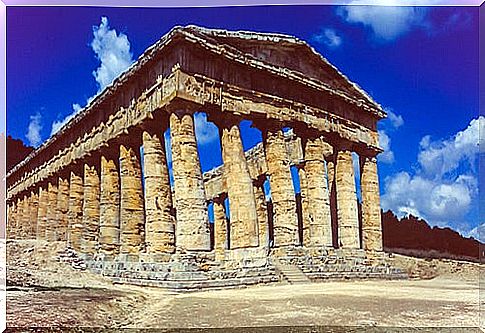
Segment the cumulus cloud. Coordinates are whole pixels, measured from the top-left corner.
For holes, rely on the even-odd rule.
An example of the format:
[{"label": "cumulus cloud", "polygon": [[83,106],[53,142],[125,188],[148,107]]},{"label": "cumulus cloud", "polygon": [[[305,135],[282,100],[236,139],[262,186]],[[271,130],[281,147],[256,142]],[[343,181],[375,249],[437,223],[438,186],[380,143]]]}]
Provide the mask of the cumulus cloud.
[{"label": "cumulus cloud", "polygon": [[211,122],[207,121],[207,115],[204,113],[197,113],[194,115],[195,129],[197,142],[202,145],[208,144],[215,141],[219,139],[219,131],[217,126]]},{"label": "cumulus cloud", "polygon": [[418,161],[421,166],[423,171],[427,176],[432,177],[440,178],[457,169],[462,163],[466,164],[464,167],[474,168],[476,159],[478,155],[480,132],[484,133],[485,127],[485,119],[483,116],[476,119],[473,119],[465,130],[459,132],[453,137],[447,140],[437,141],[431,141],[431,136],[426,136],[421,140],[420,145],[421,150],[418,155]]},{"label": "cumulus cloud", "polygon": [[333,49],[339,47],[342,43],[342,37],[338,35],[336,31],[334,29],[328,28],[324,28],[326,29],[322,29],[319,33],[315,34],[312,38],[314,40],[318,43],[327,45],[328,47]]},{"label": "cumulus cloud", "polygon": [[379,138],[379,145],[384,151],[377,156],[380,162],[391,164],[395,161],[394,154],[391,148],[391,140],[390,133],[392,133],[398,129],[404,124],[404,120],[402,116],[395,113],[393,111],[391,108],[386,108],[387,118],[380,123],[382,128],[378,130]]},{"label": "cumulus cloud", "polygon": [[400,115],[395,114],[390,108],[386,109],[387,115],[387,119],[394,128],[396,129],[402,126],[404,123],[403,117]]},{"label": "cumulus cloud", "polygon": [[379,0],[375,5],[369,6],[358,6],[362,2],[357,0],[351,2],[349,6],[340,7],[337,12],[345,21],[354,24],[361,24],[369,28],[372,32],[375,38],[382,41],[392,41],[407,33],[415,28],[428,26],[426,18],[427,14],[427,8],[419,7],[395,6],[398,4],[396,0]]},{"label": "cumulus cloud", "polygon": [[391,149],[391,140],[390,138],[384,130],[380,130],[378,131],[379,137],[379,145],[383,150],[383,152],[378,155],[379,162],[380,161],[386,163],[393,163],[394,161],[394,154],[392,150]]},{"label": "cumulus cloud", "polygon": [[42,117],[41,115],[38,111],[35,115],[31,115],[26,136],[31,146],[36,147],[40,144],[42,140],[40,132],[41,132],[42,128],[42,122],[41,124]]},{"label": "cumulus cloud", "polygon": [[[130,42],[125,34],[119,33],[114,29],[110,29],[109,22],[107,17],[102,17],[101,22],[99,26],[93,26],[93,39],[90,45],[100,63],[99,67],[95,70],[92,73],[98,85],[98,93],[100,92],[132,64],[133,60],[130,50]],[[81,104],[76,103],[72,105],[72,112],[63,119],[54,121],[51,131],[51,136],[57,132],[77,114],[82,108]],[[93,100],[96,95],[87,98],[86,106]]]},{"label": "cumulus cloud", "polygon": [[96,55],[96,57],[100,62],[100,66],[92,73],[99,86],[99,90],[103,89],[108,85],[120,74],[130,66],[132,62],[132,54],[130,51],[130,43],[126,35],[122,33],[117,33],[115,29],[110,29],[108,19],[107,17],[101,17],[101,25],[93,27],[93,35],[94,37],[91,43],[92,49]]},{"label": "cumulus cloud", "polygon": [[446,139],[432,141],[431,137],[425,136],[420,143],[417,167],[413,172],[400,172],[385,179],[384,184],[384,192],[381,203],[384,210],[390,209],[401,217],[409,214],[426,219],[431,225],[447,226],[451,224],[460,224],[460,231],[465,235],[470,233],[477,226],[475,221],[468,222],[464,220],[478,194],[478,183],[476,166],[479,149],[479,131],[484,129],[485,123],[485,118],[482,116],[471,121],[467,128]]}]

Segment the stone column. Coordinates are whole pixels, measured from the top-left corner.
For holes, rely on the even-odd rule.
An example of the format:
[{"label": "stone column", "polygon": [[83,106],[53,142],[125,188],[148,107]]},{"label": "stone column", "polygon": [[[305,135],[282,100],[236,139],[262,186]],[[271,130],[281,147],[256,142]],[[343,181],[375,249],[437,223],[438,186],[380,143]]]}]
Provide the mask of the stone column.
[{"label": "stone column", "polygon": [[266,177],[265,175],[253,183],[253,189],[255,198],[257,215],[258,219],[259,242],[259,246],[268,247],[269,245],[269,228],[268,223],[267,208],[266,199],[264,191],[264,182]]},{"label": "stone column", "polygon": [[68,222],[69,222],[67,239],[68,241],[68,246],[77,251],[81,251],[81,245],[83,229],[83,191],[84,193],[83,185],[83,181],[82,177],[78,175],[74,172],[71,172],[70,177],[69,197],[68,214]]},{"label": "stone column", "polygon": [[244,153],[239,127],[235,121],[231,121],[223,126],[221,130],[222,133],[221,138],[222,156],[224,165],[224,176],[227,186],[230,211],[230,239],[231,249],[250,247],[257,247],[259,242],[258,235],[258,219],[252,181]]},{"label": "stone column", "polygon": [[39,190],[39,202],[38,206],[37,227],[36,237],[38,240],[42,240],[46,239],[46,229],[48,220],[47,217],[47,208],[49,203],[48,192],[46,188],[41,187]]},{"label": "stone column", "polygon": [[69,180],[65,179],[59,177],[58,181],[57,204],[57,217],[56,238],[57,240],[66,241],[67,239],[66,235],[67,231],[68,223],[69,194]]},{"label": "stone column", "polygon": [[271,129],[263,132],[263,140],[265,151],[269,177],[274,214],[273,220],[274,238],[274,246],[298,245],[298,225],[295,195],[290,168],[283,131]]},{"label": "stone column", "polygon": [[330,205],[326,170],[324,157],[332,153],[332,147],[320,137],[316,138],[307,138],[304,150],[305,158],[305,169],[307,180],[308,201],[309,227],[309,246],[332,246],[332,231]]},{"label": "stone column", "polygon": [[30,228],[28,234],[29,234],[29,238],[35,239],[36,238],[36,234],[38,217],[38,203],[39,199],[37,193],[33,192],[31,192],[30,201],[30,205],[29,209],[30,215],[29,221],[30,219]]},{"label": "stone column", "polygon": [[300,189],[302,217],[303,241],[304,246],[311,246],[310,227],[311,224],[310,219],[310,215],[308,203],[308,184],[307,177],[305,169],[304,164],[300,164],[298,167],[298,174],[300,182]]},{"label": "stone column", "polygon": [[94,255],[97,250],[97,245],[99,229],[100,207],[100,181],[98,171],[96,167],[85,164],[84,169],[83,196],[84,197],[83,204],[83,217],[82,219],[83,229],[81,245],[81,252],[88,255]]},{"label": "stone column", "polygon": [[17,207],[18,207],[15,201],[10,204],[10,213],[8,217],[8,231],[9,229],[8,238],[10,239],[14,239],[16,238],[17,218],[18,220]]},{"label": "stone column", "polygon": [[144,159],[145,199],[146,224],[145,237],[147,253],[151,254],[164,253],[173,253],[175,250],[175,218],[173,214],[171,191],[163,133],[156,134],[145,131],[143,135]]},{"label": "stone column", "polygon": [[98,242],[99,244],[99,252],[107,256],[115,256],[119,251],[120,227],[120,191],[118,167],[118,163],[114,159],[103,156],[101,158],[101,178],[100,209],[99,236]]},{"label": "stone column", "polygon": [[338,223],[339,245],[343,248],[359,248],[359,230],[356,191],[352,158],[352,152],[348,149],[345,148],[337,152],[337,156],[335,176],[336,188]]},{"label": "stone column", "polygon": [[120,254],[134,256],[138,256],[143,249],[144,245],[144,203],[139,152],[139,147],[126,147],[120,144],[120,192],[121,196],[120,211]]},{"label": "stone column", "polygon": [[30,221],[30,212],[29,208],[30,204],[30,197],[26,195],[24,195],[22,202],[23,207],[22,210],[22,220],[20,232],[21,232],[21,237],[22,239],[26,239],[28,238],[28,234],[31,226]]},{"label": "stone column", "polygon": [[214,245],[216,260],[220,260],[224,258],[225,251],[228,247],[227,230],[227,220],[225,210],[224,202],[226,195],[224,194],[213,200],[214,216]]},{"label": "stone column", "polygon": [[334,154],[327,156],[326,159],[327,170],[328,182],[329,196],[331,216],[332,225],[332,229],[333,247],[339,247],[338,238],[338,226],[337,205],[336,196],[335,173],[335,159],[336,155]]},{"label": "stone column", "polygon": [[210,251],[210,233],[205,192],[196,141],[193,116],[188,113],[172,113],[170,116],[170,125],[172,152],[172,160],[174,184],[174,204],[176,211],[176,247],[182,251],[187,250],[195,250]]},{"label": "stone column", "polygon": [[56,231],[58,222],[57,219],[57,185],[50,182],[48,185],[48,193],[47,210],[46,217],[47,215],[46,224],[46,232],[45,239],[48,241],[55,241],[57,236]]},{"label": "stone column", "polygon": [[382,235],[381,212],[380,205],[379,182],[377,168],[377,161],[375,156],[360,156],[360,179],[362,199],[362,234],[363,246],[365,250],[376,251],[382,251]]}]

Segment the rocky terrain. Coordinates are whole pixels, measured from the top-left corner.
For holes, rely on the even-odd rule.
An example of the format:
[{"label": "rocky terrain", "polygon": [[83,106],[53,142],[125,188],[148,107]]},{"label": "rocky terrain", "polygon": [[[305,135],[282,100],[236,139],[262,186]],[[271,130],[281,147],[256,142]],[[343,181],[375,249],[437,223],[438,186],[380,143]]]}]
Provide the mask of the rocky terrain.
[{"label": "rocky terrain", "polygon": [[478,326],[478,284],[479,264],[446,260],[426,260],[394,255],[395,265],[407,269],[412,279],[406,281],[340,281],[295,285],[259,286],[243,289],[205,291],[181,294],[171,293],[161,289],[113,284],[107,279],[86,271],[72,253],[66,252],[62,243],[23,240],[7,242],[7,322],[9,327],[102,327],[109,328],[144,327],[183,328],[193,327],[302,326],[320,325],[355,326],[424,326],[465,327]]}]

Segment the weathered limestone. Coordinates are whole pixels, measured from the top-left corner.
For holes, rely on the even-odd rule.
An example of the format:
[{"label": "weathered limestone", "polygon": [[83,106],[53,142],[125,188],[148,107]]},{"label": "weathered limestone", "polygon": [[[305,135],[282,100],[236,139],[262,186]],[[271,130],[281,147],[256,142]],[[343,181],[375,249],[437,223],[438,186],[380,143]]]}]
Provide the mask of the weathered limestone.
[{"label": "weathered limestone", "polygon": [[359,238],[358,213],[357,206],[356,190],[352,157],[352,152],[344,148],[344,149],[338,151],[337,155],[335,176],[338,219],[338,225],[339,245],[343,248],[359,248],[360,243]]},{"label": "weathered limestone", "polygon": [[175,250],[175,218],[173,214],[172,203],[172,197],[163,134],[152,134],[146,131],[143,134],[144,163],[145,205],[146,220],[145,239],[147,253],[173,253]]},{"label": "weathered limestone", "polygon": [[81,252],[88,255],[94,255],[97,250],[98,235],[99,229],[100,207],[100,181],[97,167],[84,164],[83,199],[83,216],[82,220],[83,228],[81,246]]},{"label": "weathered limestone", "polygon": [[29,223],[30,228],[28,232],[29,238],[35,239],[36,237],[37,224],[38,216],[38,203],[39,199],[37,194],[36,193],[32,191],[30,197],[30,201],[29,210],[30,214]]},{"label": "weathered limestone", "polygon": [[332,246],[331,217],[329,195],[326,170],[324,157],[332,154],[332,147],[328,144],[320,137],[316,138],[307,138],[305,145],[305,170],[307,181],[307,206],[309,217],[309,246]]},{"label": "weathered limestone", "polygon": [[227,228],[228,228],[224,202],[226,195],[221,195],[213,200],[214,218],[214,247],[216,258],[216,260],[220,260],[224,258],[224,254],[226,249],[228,249],[228,241]]},{"label": "weathered limestone", "polygon": [[117,254],[119,250],[120,226],[120,193],[119,176],[117,164],[113,159],[109,159],[102,155],[101,160],[101,176],[100,209],[99,234],[99,252],[104,254],[113,256]]},{"label": "weathered limestone", "polygon": [[170,126],[172,150],[172,160],[174,184],[174,204],[176,211],[176,248],[182,250],[210,250],[210,233],[205,193],[197,148],[194,126],[193,116],[188,113],[181,112],[170,114]]},{"label": "weathered limestone", "polygon": [[12,202],[7,205],[7,213],[6,236],[7,239],[13,239],[14,229],[16,221],[15,212],[15,203]]},{"label": "weathered limestone", "polygon": [[144,204],[140,162],[139,151],[139,147],[126,147],[120,144],[120,191],[121,195],[120,212],[120,254],[136,256],[143,250],[144,232]]},{"label": "weathered limestone", "polygon": [[57,215],[56,220],[57,218],[56,235],[56,240],[60,240],[64,241],[67,240],[68,217],[69,201],[69,180],[60,178],[58,180],[57,205]]},{"label": "weathered limestone", "polygon": [[259,246],[268,247],[269,245],[269,230],[267,208],[266,200],[264,190],[264,181],[266,178],[265,176],[260,178],[253,183],[253,190],[255,198],[258,220],[259,242]]},{"label": "weathered limestone", "polygon": [[20,228],[20,233],[21,237],[20,238],[24,239],[28,238],[28,234],[30,227],[30,212],[29,208],[30,204],[30,198],[26,195],[25,194],[22,200],[22,218]]},{"label": "weathered limestone", "polygon": [[365,250],[376,251],[382,251],[382,236],[381,213],[380,204],[379,183],[377,169],[377,160],[375,156],[364,156],[360,155],[360,179],[362,199],[362,237],[363,247]]},{"label": "weathered limestone", "polygon": [[252,182],[245,156],[238,123],[232,122],[222,128],[221,142],[223,163],[224,163],[224,175],[228,190],[228,194],[230,209],[230,224],[231,248],[241,248],[258,246],[259,241],[258,236],[258,219],[255,199]]},{"label": "weathered limestone", "polygon": [[57,238],[57,233],[56,233],[58,221],[57,220],[57,185],[51,182],[48,185],[48,198],[47,205],[45,237],[46,241],[55,241]]},{"label": "weathered limestone", "polygon": [[37,227],[36,238],[39,240],[44,240],[46,235],[46,229],[48,221],[47,212],[47,208],[49,203],[48,192],[46,188],[41,187],[39,190],[39,201],[38,208],[37,223]]},{"label": "weathered limestone", "polygon": [[82,235],[83,229],[83,191],[84,193],[83,184],[83,179],[78,175],[74,172],[71,172],[70,177],[69,197],[68,214],[68,234],[67,236],[68,246],[77,251],[81,250]]},{"label": "weathered limestone", "polygon": [[333,154],[326,157],[326,165],[328,181],[328,185],[330,206],[332,227],[332,231],[333,245],[334,247],[338,247],[338,227],[337,204],[336,194],[335,175],[335,163],[336,153]]},{"label": "weathered limestone", "polygon": [[274,213],[273,221],[274,237],[274,246],[298,245],[298,225],[295,196],[286,148],[283,131],[281,129],[275,130],[271,129],[264,132],[263,140],[265,148],[270,184]]}]

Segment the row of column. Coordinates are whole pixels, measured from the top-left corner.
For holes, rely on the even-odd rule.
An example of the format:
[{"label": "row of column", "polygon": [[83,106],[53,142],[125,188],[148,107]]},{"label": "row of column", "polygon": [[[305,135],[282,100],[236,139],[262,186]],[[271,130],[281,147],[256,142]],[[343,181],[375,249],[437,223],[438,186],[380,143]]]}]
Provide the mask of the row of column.
[{"label": "row of column", "polygon": [[[144,169],[142,174],[138,145],[119,144],[118,154],[104,154],[95,165],[85,164],[82,175],[72,171],[69,179],[60,178],[35,193],[9,206],[9,220],[14,236],[36,235],[47,240],[67,240],[72,247],[87,254],[103,253],[107,254],[172,253],[176,250],[210,250],[211,246],[207,205],[195,134],[193,114],[182,111],[170,114],[174,192],[173,200],[170,186],[163,137],[155,131],[144,131],[142,135]],[[295,197],[284,134],[281,129],[267,129],[262,132],[273,206],[272,231],[270,228],[262,179],[252,180],[245,157],[237,119],[227,118],[220,126],[224,173],[230,212],[230,222],[228,226],[224,206],[225,194],[214,200],[215,232],[215,251],[220,254],[230,245],[231,249],[266,245],[272,232],[275,246],[298,245],[298,226]],[[346,248],[359,248],[359,230],[356,195],[351,150],[343,147],[335,150],[321,137],[302,140],[305,162],[299,168],[302,195],[304,244],[308,246],[332,246],[331,200],[334,193],[337,208],[339,245]],[[361,157],[361,183],[363,206],[362,236],[365,249],[382,250],[380,221],[379,190],[375,157]],[[30,221],[37,221],[35,227]]]}]

